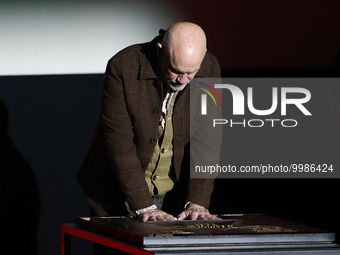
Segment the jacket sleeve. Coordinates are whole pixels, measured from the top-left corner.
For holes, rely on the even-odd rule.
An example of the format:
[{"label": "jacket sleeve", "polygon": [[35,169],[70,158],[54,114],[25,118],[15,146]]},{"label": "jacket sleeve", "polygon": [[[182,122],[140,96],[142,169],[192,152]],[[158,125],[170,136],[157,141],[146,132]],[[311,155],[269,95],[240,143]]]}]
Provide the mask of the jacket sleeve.
[{"label": "jacket sleeve", "polygon": [[115,176],[126,199],[129,205],[131,210],[136,210],[147,207],[153,204],[152,198],[149,193],[144,174],[141,167],[141,163],[137,155],[136,145],[134,142],[134,135],[132,123],[128,110],[124,88],[124,80],[115,66],[114,62],[110,60],[107,66],[103,87],[102,95],[101,114],[103,128],[105,149]]},{"label": "jacket sleeve", "polygon": [[[214,187],[215,174],[205,173],[195,173],[195,166],[215,166],[219,163],[220,155],[220,149],[222,142],[222,129],[220,124],[213,128],[213,119],[221,119],[221,105],[215,106],[212,100],[208,100],[208,111],[207,115],[200,115],[200,102],[201,104],[200,93],[197,93],[200,97],[195,100],[191,100],[191,117],[190,121],[191,125],[190,154],[190,178],[188,184],[188,192],[187,201],[204,206],[204,207],[209,208],[211,195]],[[213,81],[215,83],[220,81],[220,67],[215,57],[211,55],[211,57],[206,65],[210,70],[207,77],[212,77],[208,81]],[[191,93],[194,94],[199,90],[193,86]],[[217,90],[221,98],[222,94],[221,91]],[[199,105],[195,105],[196,101]]]}]

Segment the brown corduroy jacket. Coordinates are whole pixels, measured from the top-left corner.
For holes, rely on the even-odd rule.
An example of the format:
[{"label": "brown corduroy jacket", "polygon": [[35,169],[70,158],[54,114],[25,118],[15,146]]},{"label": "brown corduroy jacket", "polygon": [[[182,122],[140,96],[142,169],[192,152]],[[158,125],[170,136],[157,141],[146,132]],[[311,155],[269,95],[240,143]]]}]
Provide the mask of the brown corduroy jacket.
[{"label": "brown corduroy jacket", "polygon": [[[147,207],[153,204],[145,178],[144,174],[154,150],[162,107],[163,97],[163,84],[158,76],[159,70],[156,48],[157,36],[153,41],[128,47],[118,53],[109,60],[105,74],[102,93],[101,111],[91,139],[89,150],[85,160],[77,175],[77,179],[86,197],[105,207],[120,202],[127,201],[131,209],[135,210]],[[177,180],[179,180],[182,171],[189,172],[189,160],[187,152],[190,138],[190,85],[178,94],[174,107],[173,120],[173,146],[174,152],[172,161]],[[210,196],[213,190],[213,179],[187,179],[186,200],[209,208]],[[220,67],[215,57],[207,52],[196,77],[220,77]]]}]

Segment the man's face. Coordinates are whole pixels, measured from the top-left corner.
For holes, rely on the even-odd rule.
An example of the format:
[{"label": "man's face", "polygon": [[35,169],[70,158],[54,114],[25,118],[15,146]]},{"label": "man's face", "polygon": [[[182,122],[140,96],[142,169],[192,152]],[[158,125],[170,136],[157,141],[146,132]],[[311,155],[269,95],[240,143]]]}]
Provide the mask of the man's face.
[{"label": "man's face", "polygon": [[193,79],[200,68],[200,60],[198,63],[193,62],[193,63],[189,61],[189,63],[184,61],[176,61],[170,57],[166,53],[166,55],[160,57],[161,63],[161,68],[164,81],[169,85],[171,89],[175,91],[179,91],[183,90],[186,86]]}]

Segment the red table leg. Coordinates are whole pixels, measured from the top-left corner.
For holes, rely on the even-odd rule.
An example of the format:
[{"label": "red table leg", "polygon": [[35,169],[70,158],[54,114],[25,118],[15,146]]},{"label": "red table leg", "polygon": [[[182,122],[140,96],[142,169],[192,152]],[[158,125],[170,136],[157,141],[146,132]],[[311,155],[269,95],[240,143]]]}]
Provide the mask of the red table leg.
[{"label": "red table leg", "polygon": [[75,236],[94,242],[119,250],[132,254],[141,255],[150,255],[155,253],[145,250],[141,247],[136,246],[104,236],[79,228],[74,224],[63,224],[62,229],[62,255],[71,255],[71,235]]},{"label": "red table leg", "polygon": [[62,232],[62,255],[71,255],[71,235],[65,232],[64,230],[65,230],[64,226],[63,225]]}]

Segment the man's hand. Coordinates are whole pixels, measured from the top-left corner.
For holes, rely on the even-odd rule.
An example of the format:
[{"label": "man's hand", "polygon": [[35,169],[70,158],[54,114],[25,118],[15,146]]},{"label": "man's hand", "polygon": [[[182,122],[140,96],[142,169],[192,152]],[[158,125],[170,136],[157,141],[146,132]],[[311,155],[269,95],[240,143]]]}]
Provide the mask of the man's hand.
[{"label": "man's hand", "polygon": [[204,207],[196,204],[190,203],[184,211],[180,214],[179,214],[177,219],[180,220],[186,219],[195,220],[219,220],[221,219],[217,217],[210,214],[208,210]]},{"label": "man's hand", "polygon": [[177,221],[177,218],[159,209],[152,209],[154,210],[149,210],[139,215],[138,218],[142,219],[143,222],[148,221]]}]

